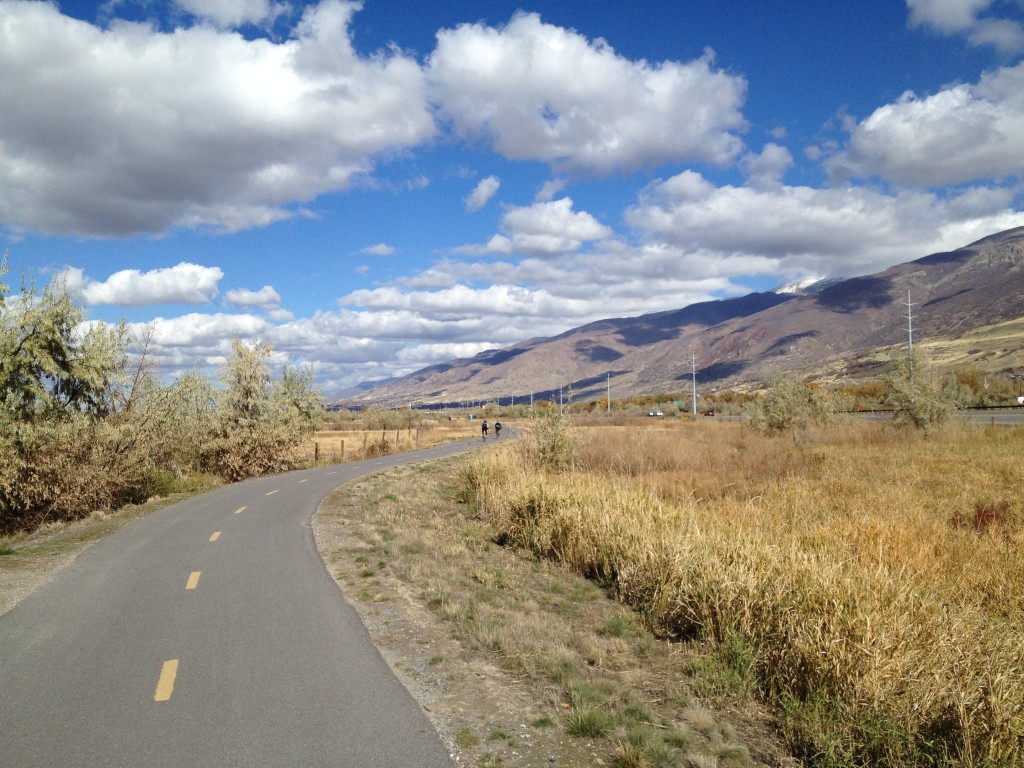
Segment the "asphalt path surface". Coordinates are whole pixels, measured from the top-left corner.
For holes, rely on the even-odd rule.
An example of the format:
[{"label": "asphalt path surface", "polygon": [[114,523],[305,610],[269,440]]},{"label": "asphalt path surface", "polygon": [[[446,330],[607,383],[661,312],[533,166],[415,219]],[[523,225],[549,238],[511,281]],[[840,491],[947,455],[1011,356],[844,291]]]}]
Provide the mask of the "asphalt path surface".
[{"label": "asphalt path surface", "polygon": [[368,768],[430,768],[453,765],[450,756],[429,721],[380,656],[354,609],[345,601],[317,552],[310,524],[322,497],[344,482],[394,466],[451,455],[482,444],[476,439],[377,459],[294,472],[229,485],[154,513],[91,546],[54,578],[0,618],[0,764],[6,768],[131,766],[135,768],[241,766]]}]

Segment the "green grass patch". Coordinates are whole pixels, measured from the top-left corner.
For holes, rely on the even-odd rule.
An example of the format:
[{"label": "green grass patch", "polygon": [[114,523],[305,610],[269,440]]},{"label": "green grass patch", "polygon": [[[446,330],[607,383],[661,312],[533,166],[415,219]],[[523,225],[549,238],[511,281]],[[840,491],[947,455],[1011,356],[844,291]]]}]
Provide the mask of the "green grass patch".
[{"label": "green grass patch", "polygon": [[746,695],[756,690],[757,683],[755,659],[751,648],[739,637],[731,636],[709,655],[693,659],[685,669],[692,677],[691,685],[698,696],[716,698],[716,697]]},{"label": "green grass patch", "polygon": [[474,747],[480,744],[480,738],[470,727],[463,727],[457,732],[455,740],[458,745],[464,749]]},{"label": "green grass patch", "polygon": [[683,764],[677,751],[664,740],[661,732],[651,727],[636,727],[628,730],[626,736],[615,743],[615,767],[620,768],[674,768]]},{"label": "green grass patch", "polygon": [[583,709],[603,704],[609,699],[609,692],[606,686],[587,681],[578,681],[571,684],[566,692],[567,703],[574,709]]},{"label": "green grass patch", "polygon": [[542,655],[537,661],[537,668],[548,680],[559,685],[565,686],[571,681],[579,677],[581,673],[580,667],[574,658],[566,654],[557,653]]},{"label": "green grass patch", "polygon": [[591,707],[573,709],[568,718],[566,728],[568,734],[576,737],[599,738],[607,735],[615,728],[615,721],[613,716],[605,710]]},{"label": "green grass patch", "polygon": [[604,622],[598,633],[603,636],[609,637],[624,638],[631,636],[633,633],[633,624],[629,615],[620,612],[607,617]]}]

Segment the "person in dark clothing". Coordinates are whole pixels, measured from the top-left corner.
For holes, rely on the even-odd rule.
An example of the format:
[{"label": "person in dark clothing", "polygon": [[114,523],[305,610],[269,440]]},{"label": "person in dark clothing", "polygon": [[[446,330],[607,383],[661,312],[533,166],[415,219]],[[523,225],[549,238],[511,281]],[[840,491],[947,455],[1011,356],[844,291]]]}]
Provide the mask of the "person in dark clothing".
[{"label": "person in dark clothing", "polygon": [[500,422],[495,422],[494,427],[495,437],[496,439],[500,437],[501,427],[502,429],[501,424]]},{"label": "person in dark clothing", "polygon": [[485,419],[481,426],[482,435],[482,439],[486,441],[487,437],[489,428],[488,423]]}]

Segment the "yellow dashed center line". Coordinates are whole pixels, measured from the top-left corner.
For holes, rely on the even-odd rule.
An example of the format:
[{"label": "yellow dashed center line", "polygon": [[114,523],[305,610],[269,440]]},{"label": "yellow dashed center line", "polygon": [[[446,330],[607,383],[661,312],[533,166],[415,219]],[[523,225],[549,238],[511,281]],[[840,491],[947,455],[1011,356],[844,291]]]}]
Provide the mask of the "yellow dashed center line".
[{"label": "yellow dashed center line", "polygon": [[275,490],[270,491],[264,495],[268,496],[273,495],[277,493],[279,489],[275,489]]},{"label": "yellow dashed center line", "polygon": [[305,479],[301,480],[300,479],[299,484],[302,484],[308,482],[308,478]]},{"label": "yellow dashed center line", "polygon": [[246,510],[248,508],[245,506],[243,506],[235,510],[234,514],[239,514]]},{"label": "yellow dashed center line", "polygon": [[214,542],[217,541],[221,534],[221,532],[217,531],[219,532],[214,532],[211,536],[209,540],[210,542]]},{"label": "yellow dashed center line", "polygon": [[202,572],[197,571],[191,572],[186,585],[186,590],[193,590],[197,588],[201,573]]},{"label": "yellow dashed center line", "polygon": [[154,696],[154,701],[160,702],[169,700],[173,692],[174,684],[178,668],[179,659],[173,659],[164,662],[159,678]]}]

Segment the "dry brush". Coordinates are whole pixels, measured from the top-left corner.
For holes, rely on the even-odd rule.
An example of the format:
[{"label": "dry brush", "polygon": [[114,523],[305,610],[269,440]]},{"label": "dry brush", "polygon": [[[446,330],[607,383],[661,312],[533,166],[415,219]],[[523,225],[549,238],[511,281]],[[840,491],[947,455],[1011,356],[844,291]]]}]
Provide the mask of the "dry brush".
[{"label": "dry brush", "polygon": [[1019,554],[1024,543],[1024,468],[1020,461],[1024,440],[1021,430],[950,429],[926,438],[870,425],[848,425],[814,433],[799,444],[755,435],[737,425],[690,425],[677,430],[592,430],[576,472],[544,472],[515,449],[479,457],[464,480],[508,541],[559,560],[609,586],[665,636],[741,645],[751,651],[758,690],[776,707],[780,724],[796,753],[814,765],[916,766],[923,765],[1007,766],[1024,764],[1024,564]]}]

